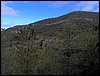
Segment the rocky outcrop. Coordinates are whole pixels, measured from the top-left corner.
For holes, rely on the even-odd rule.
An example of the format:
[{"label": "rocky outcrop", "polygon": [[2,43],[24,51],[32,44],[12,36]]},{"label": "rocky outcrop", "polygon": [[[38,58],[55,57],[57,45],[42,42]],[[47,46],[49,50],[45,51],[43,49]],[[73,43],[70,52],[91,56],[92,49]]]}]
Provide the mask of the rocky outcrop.
[{"label": "rocky outcrop", "polygon": [[40,46],[41,48],[45,48],[49,46],[51,41],[52,41],[51,38],[46,37],[42,37],[40,41]]}]

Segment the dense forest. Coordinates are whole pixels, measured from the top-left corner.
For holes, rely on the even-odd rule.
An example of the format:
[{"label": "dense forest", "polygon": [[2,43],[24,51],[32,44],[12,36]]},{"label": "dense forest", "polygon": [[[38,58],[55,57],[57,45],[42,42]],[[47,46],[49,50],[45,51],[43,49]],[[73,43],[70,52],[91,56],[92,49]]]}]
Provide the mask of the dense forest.
[{"label": "dense forest", "polygon": [[54,18],[51,18],[43,20],[33,23],[31,23],[27,25],[18,25],[1,31],[1,74],[4,75],[99,75],[99,13],[95,12],[78,11],[74,11],[65,15]]}]

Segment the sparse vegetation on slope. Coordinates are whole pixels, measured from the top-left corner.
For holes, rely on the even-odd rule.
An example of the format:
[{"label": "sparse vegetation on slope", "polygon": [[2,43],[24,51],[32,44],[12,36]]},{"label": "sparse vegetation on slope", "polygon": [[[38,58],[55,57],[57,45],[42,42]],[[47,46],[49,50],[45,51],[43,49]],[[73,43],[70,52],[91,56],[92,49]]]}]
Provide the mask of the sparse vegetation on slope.
[{"label": "sparse vegetation on slope", "polygon": [[[3,31],[1,31],[1,74],[4,75],[96,75],[94,74],[99,75],[99,29],[99,14],[95,12],[88,12],[76,11],[71,13],[55,18],[53,18],[44,20],[24,26],[18,26],[7,29]],[[61,21],[63,22],[58,22]],[[49,24],[51,25],[46,25]]]}]

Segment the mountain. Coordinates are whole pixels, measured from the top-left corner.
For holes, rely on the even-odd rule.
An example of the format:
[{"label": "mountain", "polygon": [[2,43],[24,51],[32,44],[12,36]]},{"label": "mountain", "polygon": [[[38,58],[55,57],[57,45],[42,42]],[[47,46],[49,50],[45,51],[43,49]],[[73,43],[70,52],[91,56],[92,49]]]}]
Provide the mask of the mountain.
[{"label": "mountain", "polygon": [[50,18],[42,20],[37,22],[31,23],[27,25],[18,25],[7,29],[3,31],[1,31],[1,74],[4,75],[99,75],[99,29],[99,13],[95,12],[79,11],[75,11],[55,18]]}]

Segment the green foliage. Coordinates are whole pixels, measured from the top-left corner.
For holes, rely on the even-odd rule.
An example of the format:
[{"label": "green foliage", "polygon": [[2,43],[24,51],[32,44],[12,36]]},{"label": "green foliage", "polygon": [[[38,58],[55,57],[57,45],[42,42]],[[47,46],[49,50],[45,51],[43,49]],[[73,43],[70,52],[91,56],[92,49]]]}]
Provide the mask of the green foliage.
[{"label": "green foliage", "polygon": [[[12,28],[7,29],[1,32],[1,71],[2,75],[83,75],[83,74],[87,75],[88,73],[88,71],[91,75],[92,69],[94,69],[93,71],[98,74],[96,71],[98,71],[99,57],[99,31],[98,26],[99,28],[98,17],[98,13],[88,12],[77,11],[55,18],[53,18],[44,20],[34,23],[30,23],[29,25],[21,26],[16,26]],[[87,74],[85,74],[85,70],[86,72]]]}]

